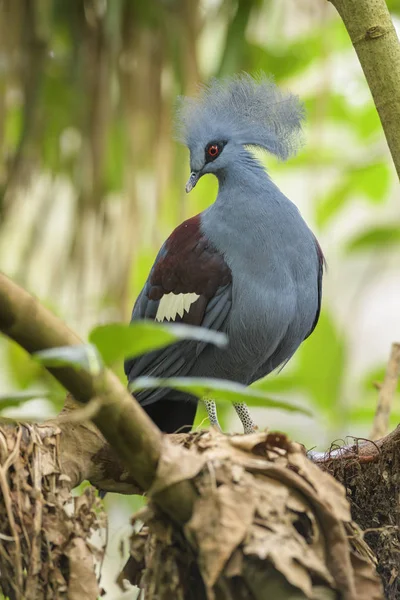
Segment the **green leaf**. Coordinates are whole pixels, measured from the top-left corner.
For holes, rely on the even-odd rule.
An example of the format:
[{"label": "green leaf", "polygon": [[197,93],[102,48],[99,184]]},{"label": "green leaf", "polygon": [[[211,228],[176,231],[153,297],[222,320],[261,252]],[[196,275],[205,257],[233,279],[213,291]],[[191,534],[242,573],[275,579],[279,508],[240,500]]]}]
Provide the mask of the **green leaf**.
[{"label": "green leaf", "polygon": [[7,394],[0,395],[0,411],[10,407],[14,407],[24,403],[24,402],[35,399],[40,398],[48,397],[48,393],[44,392],[36,391],[27,392],[29,391],[23,391],[21,392],[11,392]]},{"label": "green leaf", "polygon": [[295,389],[299,384],[299,378],[296,372],[287,373],[287,372],[282,373],[276,372],[278,373],[273,373],[256,382],[251,384],[251,388],[264,393],[286,392]]},{"label": "green leaf", "polygon": [[318,202],[316,206],[316,220],[317,224],[321,229],[328,224],[331,218],[342,208],[343,208],[350,199],[351,195],[351,187],[347,178],[344,179],[344,180],[327,193],[327,195]]},{"label": "green leaf", "polygon": [[5,359],[7,363],[8,370],[12,377],[15,387],[25,389],[31,386],[40,379],[43,379],[44,370],[38,363],[32,360],[30,355],[16,343],[8,339],[5,350],[6,354]]},{"label": "green leaf", "polygon": [[382,135],[382,130],[379,116],[374,104],[370,101],[364,108],[356,106],[351,119],[351,122],[356,129],[360,138],[364,141],[374,134]]},{"label": "green leaf", "polygon": [[[317,28],[306,35],[295,37],[293,42],[286,37],[279,36],[275,37],[273,35],[261,45],[249,42],[243,37],[244,43],[239,48],[247,64],[238,65],[256,72],[261,70],[267,73],[273,73],[277,82],[288,79],[305,70],[312,64],[323,60],[324,48],[324,39],[334,40],[334,45],[337,50],[350,45],[348,39],[339,22],[332,20],[330,22]],[[231,68],[229,74],[239,70],[236,63],[236,68]],[[237,47],[237,34],[234,39]]]},{"label": "green leaf", "polygon": [[382,162],[380,163],[376,163],[364,165],[351,171],[349,184],[354,192],[362,194],[375,203],[379,203],[386,197],[390,183],[390,171],[387,163]]},{"label": "green leaf", "polygon": [[99,326],[93,329],[89,336],[90,342],[96,346],[104,361],[108,365],[128,357],[135,357],[150,351],[164,347],[183,339],[215,344],[220,347],[227,345],[227,337],[221,333],[201,327],[197,327],[181,324],[167,324],[157,323],[149,320],[133,322],[129,325],[121,323],[115,323]]},{"label": "green leaf", "polygon": [[374,227],[357,235],[348,241],[345,247],[347,252],[351,252],[369,249],[384,249],[400,243],[400,224],[396,225],[389,225]]},{"label": "green leaf", "polygon": [[72,367],[77,370],[85,370],[95,376],[101,372],[103,366],[101,358],[96,347],[90,344],[82,344],[80,345],[58,347],[36,352],[32,356],[46,367],[54,368],[63,367]]},{"label": "green leaf", "polygon": [[331,218],[351,200],[353,196],[359,194],[376,204],[382,202],[385,198],[389,189],[391,177],[389,168],[386,163],[374,163],[351,168],[345,173],[341,182],[330,190],[325,197],[318,202],[316,209],[316,215],[317,223],[321,228],[327,225]]},{"label": "green leaf", "polygon": [[335,407],[340,399],[342,382],[346,364],[346,350],[343,338],[340,334],[333,319],[327,311],[323,310],[316,328],[311,337],[306,340],[297,354],[298,360],[298,375],[300,379],[302,389],[310,393],[316,406],[320,406],[335,415]]},{"label": "green leaf", "polygon": [[237,403],[244,402],[250,406],[255,406],[266,407],[312,415],[308,409],[283,401],[270,398],[264,393],[253,388],[245,386],[235,382],[209,378],[163,378],[141,377],[131,382],[129,386],[130,391],[134,392],[138,390],[166,387],[189,393],[201,398],[206,397],[211,398],[217,402],[222,402]]}]

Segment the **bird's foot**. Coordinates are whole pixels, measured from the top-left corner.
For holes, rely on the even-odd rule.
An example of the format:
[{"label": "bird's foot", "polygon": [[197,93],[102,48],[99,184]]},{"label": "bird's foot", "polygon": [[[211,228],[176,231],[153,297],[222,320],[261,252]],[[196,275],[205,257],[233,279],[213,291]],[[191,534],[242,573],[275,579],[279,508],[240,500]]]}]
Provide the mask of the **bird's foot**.
[{"label": "bird's foot", "polygon": [[257,425],[253,421],[250,414],[249,410],[247,406],[243,401],[239,403],[234,403],[233,405],[236,411],[243,426],[244,434],[250,434],[256,432],[258,429]]},{"label": "bird's foot", "polygon": [[218,419],[216,406],[215,401],[214,401],[210,399],[203,399],[204,404],[207,412],[211,427],[215,428],[218,431],[222,433],[222,430],[219,424]]}]

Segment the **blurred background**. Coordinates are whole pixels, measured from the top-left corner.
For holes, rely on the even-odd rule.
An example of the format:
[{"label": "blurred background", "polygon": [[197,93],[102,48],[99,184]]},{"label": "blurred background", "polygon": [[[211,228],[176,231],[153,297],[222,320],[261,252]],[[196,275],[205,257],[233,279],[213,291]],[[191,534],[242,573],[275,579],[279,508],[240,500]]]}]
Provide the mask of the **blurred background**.
[{"label": "blurred background", "polygon": [[[111,321],[126,321],[160,245],[177,224],[207,207],[216,196],[217,184],[211,176],[204,178],[188,197],[183,190],[189,171],[188,152],[173,140],[174,103],[178,94],[193,94],[201,81],[242,71],[271,73],[279,85],[297,93],[305,103],[308,117],[303,150],[286,164],[266,156],[266,165],[273,179],[298,207],[320,241],[329,266],[324,281],[323,310],[318,328],[282,372],[258,384],[270,394],[309,407],[312,418],[261,409],[253,410],[258,426],[283,430],[308,447],[326,448],[334,440],[369,434],[378,394],[372,383],[382,379],[392,340],[400,341],[400,224],[398,183],[381,127],[363,74],[344,27],[331,4],[323,0],[11,0],[0,0],[0,269],[30,291],[84,337],[94,325]],[[59,412],[65,392],[16,345],[0,337],[0,408],[3,415],[44,419]],[[120,597],[110,583],[123,560],[117,548],[128,529],[128,515],[141,501],[109,495],[105,501],[110,515],[109,546],[104,583],[111,599]],[[221,407],[221,422],[227,431],[240,431],[239,423],[229,408]],[[388,1],[396,28],[400,30],[400,0]],[[392,415],[393,424],[399,422],[400,408],[397,404]],[[196,424],[202,423],[205,413],[200,408]]]}]

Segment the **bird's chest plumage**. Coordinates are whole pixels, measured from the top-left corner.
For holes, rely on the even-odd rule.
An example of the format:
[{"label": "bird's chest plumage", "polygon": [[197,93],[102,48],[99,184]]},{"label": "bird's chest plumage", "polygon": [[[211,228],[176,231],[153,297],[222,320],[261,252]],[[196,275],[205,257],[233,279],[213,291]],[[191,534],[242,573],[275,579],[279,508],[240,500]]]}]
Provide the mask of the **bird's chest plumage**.
[{"label": "bird's chest plumage", "polygon": [[299,214],[291,218],[298,229],[291,230],[290,223],[282,222],[272,211],[270,216],[260,213],[256,219],[249,210],[249,215],[238,220],[227,217],[218,221],[206,215],[204,222],[205,230],[225,259],[232,273],[232,307],[225,327],[229,338],[229,351],[215,353],[222,369],[228,372],[243,372],[246,376],[265,367],[265,375],[270,369],[269,365],[274,365],[273,357],[288,359],[306,336],[312,325],[318,307],[317,274],[317,256],[312,235]]},{"label": "bird's chest plumage", "polygon": [[230,361],[242,366],[248,373],[262,364],[271,356],[285,336],[295,316],[297,300],[297,292],[292,280],[283,276],[279,277],[267,268],[260,277],[255,278],[253,274],[235,269],[232,275],[233,286],[232,295],[232,309],[226,327],[229,340]]}]

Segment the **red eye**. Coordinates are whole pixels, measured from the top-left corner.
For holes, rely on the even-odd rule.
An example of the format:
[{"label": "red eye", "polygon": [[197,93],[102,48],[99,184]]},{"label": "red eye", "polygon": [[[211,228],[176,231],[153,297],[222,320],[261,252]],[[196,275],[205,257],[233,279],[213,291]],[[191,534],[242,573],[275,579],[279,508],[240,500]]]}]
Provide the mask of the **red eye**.
[{"label": "red eye", "polygon": [[219,153],[219,149],[217,145],[212,145],[208,148],[208,152],[209,156],[213,157],[213,158],[217,156]]}]

